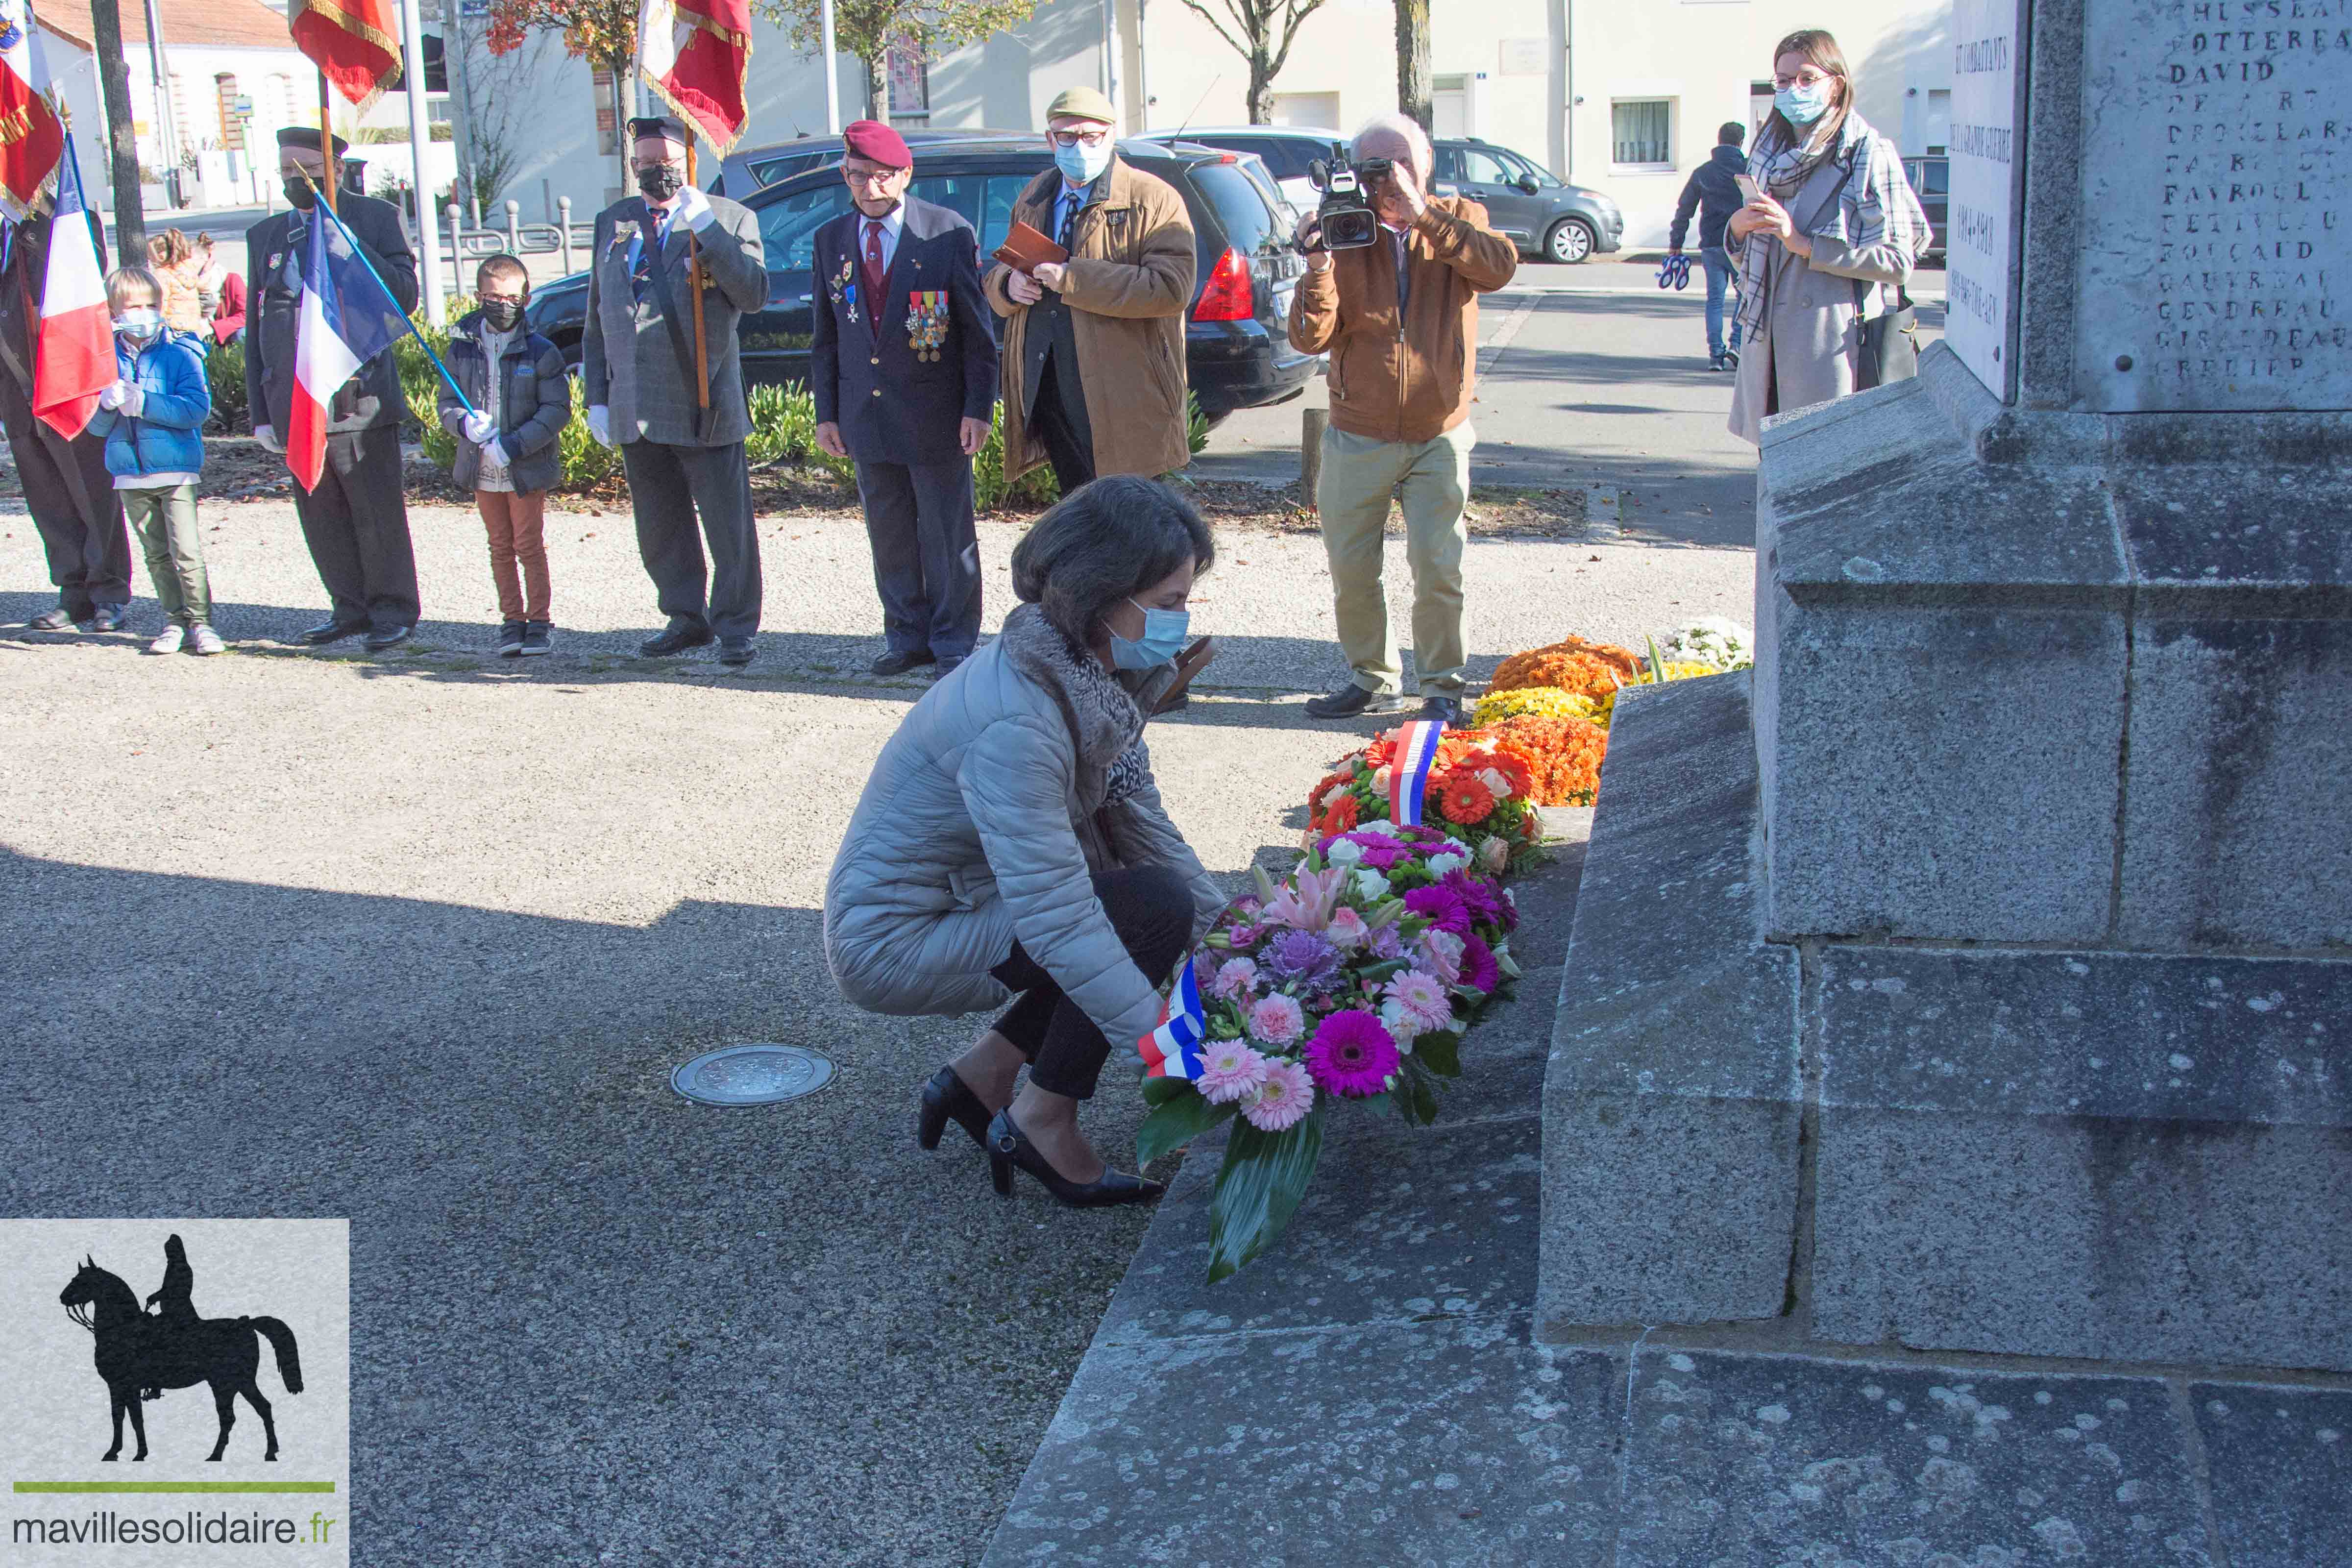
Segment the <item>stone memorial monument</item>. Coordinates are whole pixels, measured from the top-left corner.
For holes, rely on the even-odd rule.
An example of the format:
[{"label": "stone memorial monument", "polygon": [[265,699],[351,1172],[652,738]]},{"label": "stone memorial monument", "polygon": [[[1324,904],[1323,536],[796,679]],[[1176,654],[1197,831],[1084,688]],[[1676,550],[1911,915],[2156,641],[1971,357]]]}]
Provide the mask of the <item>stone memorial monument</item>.
[{"label": "stone memorial monument", "polygon": [[1768,425],[1759,475],[1756,669],[1630,695],[1613,732],[1548,1076],[1538,1337],[1570,1339],[1593,1327],[1787,1318],[1811,1342],[2126,1362],[2352,1371],[2352,6],[2333,0],[1958,0],[1948,332],[1912,380]]}]

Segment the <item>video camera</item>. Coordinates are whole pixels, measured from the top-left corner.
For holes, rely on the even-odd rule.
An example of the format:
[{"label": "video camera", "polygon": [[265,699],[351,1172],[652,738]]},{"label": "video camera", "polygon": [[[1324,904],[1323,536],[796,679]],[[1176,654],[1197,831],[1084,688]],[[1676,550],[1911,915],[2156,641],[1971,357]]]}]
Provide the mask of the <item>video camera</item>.
[{"label": "video camera", "polygon": [[1346,143],[1333,143],[1333,159],[1314,161],[1309,167],[1309,180],[1322,196],[1317,211],[1318,245],[1308,247],[1338,250],[1371,246],[1379,232],[1379,222],[1372,205],[1372,194],[1391,177],[1392,159],[1377,159],[1351,162]]}]

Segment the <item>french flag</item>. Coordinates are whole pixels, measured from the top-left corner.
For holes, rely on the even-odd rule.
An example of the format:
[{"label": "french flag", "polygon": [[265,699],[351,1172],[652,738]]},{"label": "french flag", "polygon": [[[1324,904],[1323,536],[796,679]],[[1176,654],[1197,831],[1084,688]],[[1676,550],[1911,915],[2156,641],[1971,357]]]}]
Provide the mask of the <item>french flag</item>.
[{"label": "french flag", "polygon": [[1159,1027],[1138,1040],[1139,1049],[1147,1066],[1145,1077],[1197,1079],[1204,1068],[1200,1047],[1205,1034],[1204,1013],[1192,958],[1187,958],[1162,1008]]},{"label": "french flag", "polygon": [[37,339],[33,412],[68,439],[80,436],[96,408],[100,395],[118,378],[110,310],[75,157],[69,153],[59,163],[42,306]]},{"label": "french flag", "polygon": [[294,387],[286,436],[286,463],[306,492],[315,489],[323,470],[330,404],[338,391],[368,362],[390,347],[408,328],[407,319],[322,200],[311,209],[303,290],[297,320]]},{"label": "french flag", "polygon": [[1391,773],[1391,820],[1398,826],[1421,826],[1427,781],[1439,751],[1444,726],[1441,721],[1412,721],[1398,730]]}]

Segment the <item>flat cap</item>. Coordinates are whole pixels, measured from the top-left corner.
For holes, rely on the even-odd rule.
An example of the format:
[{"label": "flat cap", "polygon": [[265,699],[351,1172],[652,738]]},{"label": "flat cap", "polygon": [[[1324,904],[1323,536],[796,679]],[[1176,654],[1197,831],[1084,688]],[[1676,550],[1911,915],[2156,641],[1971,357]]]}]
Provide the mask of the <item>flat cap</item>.
[{"label": "flat cap", "polygon": [[631,139],[667,138],[684,144],[690,141],[690,136],[683,120],[676,116],[633,117],[627,122]]},{"label": "flat cap", "polygon": [[[275,135],[280,148],[294,148],[317,153],[321,152],[321,133],[317,127],[295,125],[280,128]],[[339,159],[347,152],[348,144],[344,138],[337,136],[333,138],[333,152]]]},{"label": "flat cap", "polygon": [[900,169],[912,167],[911,153],[903,137],[887,123],[870,120],[860,120],[845,126],[843,136],[845,153],[890,168]]},{"label": "flat cap", "polygon": [[1071,118],[1097,121],[1108,126],[1117,124],[1117,112],[1107,97],[1097,89],[1083,86],[1066,89],[1050,104],[1046,112],[1047,121],[1056,118]]}]

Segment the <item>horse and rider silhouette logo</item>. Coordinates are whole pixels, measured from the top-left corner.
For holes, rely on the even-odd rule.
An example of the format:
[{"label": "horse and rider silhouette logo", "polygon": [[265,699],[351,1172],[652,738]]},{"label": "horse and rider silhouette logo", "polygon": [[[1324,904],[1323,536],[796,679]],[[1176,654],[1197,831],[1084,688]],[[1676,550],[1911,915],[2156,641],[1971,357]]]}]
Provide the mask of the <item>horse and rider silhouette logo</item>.
[{"label": "horse and rider silhouette logo", "polygon": [[193,1304],[194,1272],[181,1237],[174,1233],[166,1240],[163,1280],[143,1307],[131,1286],[96,1263],[89,1254],[58,1298],[70,1318],[94,1336],[93,1363],[110,1394],[113,1444],[101,1458],[109,1462],[119,1458],[126,1414],[137,1441],[134,1462],[149,1458],[142,1400],[157,1399],[164,1391],[208,1384],[218,1419],[218,1436],[207,1460],[222,1460],[235,1423],[234,1400],[241,1394],[261,1419],[267,1439],[266,1461],[279,1458],[271,1405],[256,1383],[263,1338],[271,1345],[286,1391],[298,1394],[304,1387],[295,1335],[286,1323],[272,1316],[200,1319]]}]

